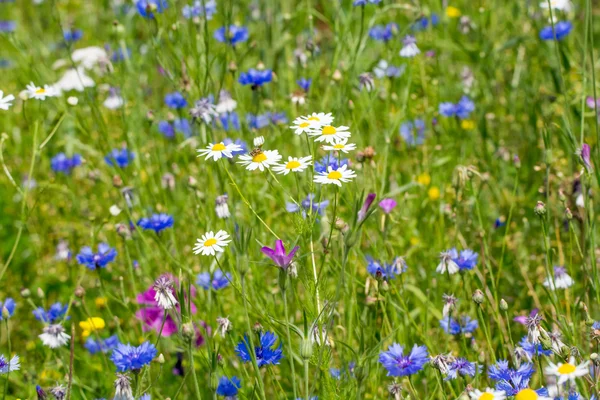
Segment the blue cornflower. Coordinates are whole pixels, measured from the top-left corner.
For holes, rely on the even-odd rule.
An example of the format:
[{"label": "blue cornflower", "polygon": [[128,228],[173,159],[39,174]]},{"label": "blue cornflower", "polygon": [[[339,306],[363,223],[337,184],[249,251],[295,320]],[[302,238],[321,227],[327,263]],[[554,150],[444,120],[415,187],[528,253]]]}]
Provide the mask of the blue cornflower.
[{"label": "blue cornflower", "polygon": [[182,133],[183,134],[185,138],[187,138],[192,135],[191,126],[188,119],[186,118],[182,118],[180,119],[175,119],[173,122],[173,126],[176,132]]},{"label": "blue cornflower", "polygon": [[248,153],[248,147],[247,143],[240,139],[237,139],[234,141],[229,138],[227,138],[222,141],[226,145],[233,143],[237,145],[241,148],[241,150],[233,151],[231,152],[233,156],[235,156]]},{"label": "blue cornflower", "polygon": [[445,332],[449,334],[456,335],[461,334],[471,333],[478,328],[478,321],[472,319],[468,316],[463,316],[459,322],[455,319],[449,316],[440,320],[440,325]]},{"label": "blue cornflower", "polygon": [[269,113],[269,116],[273,125],[280,125],[287,124],[289,121],[285,112],[272,112],[274,113]]},{"label": "blue cornflower", "polygon": [[237,395],[238,392],[241,387],[241,380],[234,375],[230,380],[227,376],[222,376],[219,381],[216,391],[216,394],[220,396],[230,397],[232,398]]},{"label": "blue cornflower", "polygon": [[473,269],[476,265],[478,261],[478,253],[475,252],[469,249],[462,250],[459,254],[456,248],[452,248],[448,253],[455,264],[462,270],[469,270]]},{"label": "blue cornflower", "polygon": [[403,123],[400,128],[400,134],[407,144],[409,146],[422,145],[425,139],[425,121],[421,119],[417,119],[413,121],[408,121]]},{"label": "blue cornflower", "polygon": [[129,344],[118,344],[114,350],[110,358],[116,366],[118,371],[122,372],[139,370],[152,361],[156,355],[157,351],[154,345],[147,341],[138,346],[133,346]]},{"label": "blue cornflower", "polygon": [[353,6],[364,6],[368,4],[378,4],[382,1],[380,0],[354,0],[353,2]]},{"label": "blue cornflower", "polygon": [[437,14],[433,13],[429,18],[425,16],[422,17],[417,20],[411,27],[412,31],[421,31],[426,29],[429,25],[431,22],[431,26],[435,26],[439,24],[439,17]]},{"label": "blue cornflower", "polygon": [[78,29],[71,29],[63,31],[63,37],[66,42],[74,42],[78,41],[83,37],[83,33],[82,30]]},{"label": "blue cornflower", "polygon": [[456,358],[448,367],[448,371],[447,376],[445,380],[457,379],[460,376],[474,376],[478,369],[477,363],[470,362],[464,358]]},{"label": "blue cornflower", "polygon": [[209,0],[204,2],[204,7],[201,0],[197,0],[191,5],[187,5],[183,7],[182,12],[184,18],[189,19],[197,17],[205,16],[207,20],[211,20],[213,16],[217,11],[217,6],[215,0]]},{"label": "blue cornflower", "polygon": [[153,230],[157,233],[159,233],[165,229],[173,226],[174,220],[172,216],[165,213],[161,213],[159,214],[154,214],[149,218],[142,218],[138,221],[137,225],[145,230]]},{"label": "blue cornflower", "polygon": [[6,298],[4,302],[0,301],[0,321],[4,319],[3,318],[4,310],[6,310],[8,314],[8,318],[12,317],[14,313],[16,307],[16,303],[13,298]]},{"label": "blue cornflower", "polygon": [[131,58],[132,53],[131,49],[127,48],[126,49],[118,48],[112,52],[111,57],[111,61],[115,62],[119,62]]},{"label": "blue cornflower", "polygon": [[15,31],[16,29],[16,23],[15,21],[5,20],[0,20],[0,33],[11,33]]},{"label": "blue cornflower", "polygon": [[453,117],[456,113],[456,108],[454,104],[450,102],[444,102],[439,104],[439,113],[444,116],[449,117]]},{"label": "blue cornflower", "polygon": [[240,74],[238,81],[240,83],[243,85],[251,85],[253,90],[254,89],[272,81],[272,70],[265,70],[249,69],[248,71]]},{"label": "blue cornflower", "polygon": [[81,156],[78,154],[72,155],[74,156],[70,158],[63,153],[59,153],[51,159],[51,169],[56,172],[66,174],[70,174],[73,169],[77,166],[81,165]]},{"label": "blue cornflower", "polygon": [[406,271],[407,267],[406,263],[403,258],[397,257],[390,263],[384,263],[369,256],[365,256],[368,263],[367,268],[368,272],[375,277],[379,278],[383,278],[387,280],[394,279],[396,276],[401,274]]},{"label": "blue cornflower", "polygon": [[236,130],[240,130],[240,126],[239,117],[237,113],[235,112],[227,112],[225,113],[224,113],[219,116],[219,120],[222,126],[225,131],[229,131],[231,129],[229,128]]},{"label": "blue cornflower", "polygon": [[462,97],[456,105],[456,109],[455,111],[457,116],[461,119],[465,119],[469,117],[471,113],[475,110],[475,105],[473,101],[467,96],[462,96]]},{"label": "blue cornflower", "polygon": [[160,133],[162,133],[165,137],[169,138],[173,138],[175,135],[175,130],[172,124],[165,120],[159,121],[158,128],[158,129]]},{"label": "blue cornflower", "polygon": [[51,305],[47,312],[43,307],[39,307],[32,312],[36,319],[44,323],[53,324],[65,315],[68,309],[68,305],[66,303],[64,306],[59,302],[58,302]]},{"label": "blue cornflower", "polygon": [[187,105],[187,101],[183,95],[179,92],[175,92],[165,95],[164,101],[166,105],[170,108],[176,109],[180,109],[186,107]]},{"label": "blue cornflower", "polygon": [[98,252],[94,254],[90,247],[86,246],[82,248],[80,252],[76,257],[77,260],[80,265],[84,265],[93,270],[98,268],[102,268],[115,259],[117,254],[116,250],[105,243],[100,243],[98,246]]},{"label": "blue cornflower", "polygon": [[388,63],[387,61],[382,59],[378,63],[376,67],[374,67],[373,72],[377,78],[381,79],[386,78],[395,78],[399,77],[405,72],[406,66],[404,65],[397,67]]},{"label": "blue cornflower", "polygon": [[507,396],[515,396],[520,390],[528,388],[529,382],[535,371],[532,363],[523,363],[516,369],[509,368],[507,360],[501,360],[489,368],[488,373],[489,378],[496,381],[496,389],[505,391]]},{"label": "blue cornflower", "polygon": [[134,159],[135,155],[134,153],[129,151],[125,148],[120,149],[114,149],[108,154],[104,158],[106,163],[110,166],[117,166],[121,168],[125,167]]},{"label": "blue cornflower", "polygon": [[374,39],[380,41],[387,42],[392,39],[395,34],[399,31],[399,26],[395,23],[389,23],[386,25],[377,25],[370,29],[369,36]]},{"label": "blue cornflower", "polygon": [[296,82],[304,92],[308,92],[312,83],[312,79],[310,77],[309,79],[303,78],[298,79]]},{"label": "blue cornflower", "polygon": [[428,361],[428,354],[426,346],[418,346],[415,344],[409,354],[405,355],[403,346],[396,343],[393,343],[386,352],[381,352],[379,356],[379,361],[388,372],[387,376],[405,376],[412,375],[422,370]]},{"label": "blue cornflower", "polygon": [[600,330],[600,323],[599,321],[595,321],[592,325],[592,328],[598,330]]},{"label": "blue cornflower", "polygon": [[271,122],[271,117],[270,113],[260,114],[262,115],[256,115],[249,113],[246,116],[246,120],[250,129],[254,129],[258,130],[263,128],[269,126]]},{"label": "blue cornflower", "polygon": [[106,353],[115,349],[120,343],[117,335],[113,335],[106,339],[105,340],[99,339],[88,338],[84,345],[87,350],[93,355],[100,352]]},{"label": "blue cornflower", "polygon": [[572,28],[572,23],[568,21],[558,21],[554,26],[554,31],[552,26],[546,26],[540,31],[539,35],[542,40],[561,40],[565,37],[571,32]]},{"label": "blue cornflower", "polygon": [[312,208],[312,212],[321,215],[324,209],[328,206],[329,202],[328,200],[317,202],[314,194],[309,193],[306,198],[301,201],[300,205],[293,203],[286,203],[286,211],[291,213],[298,212],[302,207],[302,212],[304,217],[306,217],[306,211]]},{"label": "blue cornflower", "polygon": [[211,276],[209,272],[200,273],[197,277],[197,281],[196,282],[198,285],[206,290],[210,290],[211,285],[214,290],[219,290],[227,287],[232,279],[231,273],[222,274],[224,273],[218,268],[214,273],[211,280]]},{"label": "blue cornflower", "polygon": [[166,9],[168,5],[166,0],[136,0],[136,6],[137,10],[140,15],[145,18],[154,18],[154,12],[161,13]]},{"label": "blue cornflower", "polygon": [[[254,348],[257,363],[259,367],[266,365],[277,365],[283,356],[282,343],[280,343],[278,347],[275,345],[278,338],[274,333],[268,331],[260,334],[260,345]],[[251,362],[252,360],[248,347],[250,343],[248,337],[245,335],[243,340],[239,342],[235,349],[236,353],[243,362]]]},{"label": "blue cornflower", "polygon": [[247,41],[249,37],[248,29],[243,26],[230,25],[228,28],[224,26],[218,29],[214,33],[214,38],[218,41],[223,43],[227,43],[232,45],[236,45],[238,43]]},{"label": "blue cornflower", "polygon": [[344,165],[348,165],[348,159],[342,159],[340,160],[334,157],[325,156],[319,161],[315,162],[314,170],[318,173],[322,173],[328,170],[328,167],[332,167],[333,170],[336,170],[340,168]]},{"label": "blue cornflower", "polygon": [[531,361],[533,357],[541,355],[549,356],[553,354],[552,350],[544,350],[542,344],[533,344],[527,340],[527,336],[524,336],[519,343],[519,345],[525,352]]}]

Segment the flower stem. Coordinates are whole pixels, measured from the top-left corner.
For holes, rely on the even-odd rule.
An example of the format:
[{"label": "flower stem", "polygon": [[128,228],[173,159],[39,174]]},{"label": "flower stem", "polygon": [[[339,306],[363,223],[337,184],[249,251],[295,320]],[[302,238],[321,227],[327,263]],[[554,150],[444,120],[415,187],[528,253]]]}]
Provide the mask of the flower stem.
[{"label": "flower stem", "polygon": [[288,346],[289,357],[291,370],[293,391],[294,398],[297,398],[297,391],[295,375],[295,371],[293,354],[293,350],[291,341],[291,337],[289,325],[289,318],[286,291],[282,289],[282,294],[284,306],[285,319],[286,325],[286,330]]}]

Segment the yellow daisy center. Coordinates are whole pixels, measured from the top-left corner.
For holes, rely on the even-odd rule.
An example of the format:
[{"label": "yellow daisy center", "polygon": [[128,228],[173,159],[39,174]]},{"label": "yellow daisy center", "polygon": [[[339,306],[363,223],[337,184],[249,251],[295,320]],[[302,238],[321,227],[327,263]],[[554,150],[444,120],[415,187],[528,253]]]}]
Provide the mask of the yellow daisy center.
[{"label": "yellow daisy center", "polygon": [[267,160],[267,156],[263,153],[261,152],[253,156],[252,161],[256,163],[260,163],[265,161]]},{"label": "yellow daisy center", "polygon": [[562,375],[570,374],[576,371],[576,367],[573,365],[569,363],[565,363],[558,368],[558,372]]},{"label": "yellow daisy center", "polygon": [[305,128],[309,126],[311,124],[307,122],[304,122],[298,125],[301,128]]},{"label": "yellow daisy center", "polygon": [[218,242],[217,241],[215,238],[211,238],[207,240],[203,243],[204,247],[209,247],[214,245]]},{"label": "yellow daisy center", "polygon": [[336,171],[331,171],[327,176],[328,179],[337,180],[338,180],[342,178],[342,174],[340,172]]},{"label": "yellow daisy center", "polygon": [[536,400],[538,399],[538,395],[534,390],[530,389],[523,389],[516,394],[515,400]]},{"label": "yellow daisy center", "polygon": [[226,146],[222,143],[217,143],[212,146],[212,151],[222,151],[226,149]]},{"label": "yellow daisy center", "polygon": [[36,90],[35,93],[38,94],[42,94],[46,92],[47,91],[43,88],[40,88]]},{"label": "yellow daisy center", "polygon": [[346,146],[343,144],[337,144],[332,147],[335,149],[342,149]]},{"label": "yellow daisy center", "polygon": [[299,161],[293,160],[294,161],[290,161],[286,164],[286,168],[289,169],[293,169],[297,168],[301,166],[301,163]]},{"label": "yellow daisy center", "polygon": [[317,117],[313,116],[311,117],[309,117],[308,120],[311,121],[319,121],[321,120]]},{"label": "yellow daisy center", "polygon": [[328,125],[323,128],[322,133],[324,135],[333,135],[337,132],[335,127]]},{"label": "yellow daisy center", "polygon": [[489,393],[483,393],[479,398],[478,400],[494,400],[494,395]]}]

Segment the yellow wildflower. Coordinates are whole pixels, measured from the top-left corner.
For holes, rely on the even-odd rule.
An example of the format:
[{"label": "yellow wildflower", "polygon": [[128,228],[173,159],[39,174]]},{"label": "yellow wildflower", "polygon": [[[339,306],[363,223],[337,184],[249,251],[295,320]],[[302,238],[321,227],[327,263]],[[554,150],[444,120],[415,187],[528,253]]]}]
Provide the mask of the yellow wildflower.
[{"label": "yellow wildflower", "polygon": [[105,321],[101,318],[97,317],[93,317],[79,323],[80,328],[83,330],[82,335],[85,338],[89,336],[92,332],[100,330],[105,327]]},{"label": "yellow wildflower", "polygon": [[440,190],[435,185],[428,190],[428,196],[430,200],[434,201],[440,198]]},{"label": "yellow wildflower", "polygon": [[448,6],[446,9],[446,15],[450,18],[457,18],[461,16],[461,11],[457,8],[452,6]]}]

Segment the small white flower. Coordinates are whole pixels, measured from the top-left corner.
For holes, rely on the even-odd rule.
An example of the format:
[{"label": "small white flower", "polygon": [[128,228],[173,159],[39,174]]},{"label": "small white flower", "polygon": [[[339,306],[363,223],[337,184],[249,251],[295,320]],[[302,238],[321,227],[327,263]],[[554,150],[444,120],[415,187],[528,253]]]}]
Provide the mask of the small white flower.
[{"label": "small white flower", "polygon": [[7,110],[12,106],[11,102],[15,99],[14,95],[10,94],[4,97],[4,93],[0,89],[0,109],[3,110]]},{"label": "small white flower", "polygon": [[557,384],[561,385],[569,381],[574,384],[576,378],[589,374],[589,370],[588,366],[590,362],[589,360],[582,363],[578,365],[575,364],[575,358],[571,356],[568,363],[560,363],[557,365],[549,361],[549,365],[545,369],[545,374],[554,376],[558,378]]},{"label": "small white flower", "polygon": [[123,98],[119,95],[115,93],[111,93],[105,100],[103,103],[103,106],[111,110],[114,110],[119,108],[123,106],[124,102]]},{"label": "small white flower", "polygon": [[451,275],[457,273],[460,269],[458,265],[452,260],[452,257],[449,252],[441,252],[440,255],[440,262],[436,268],[436,272],[443,274],[447,272]]},{"label": "small white flower", "polygon": [[48,97],[53,97],[58,94],[55,88],[48,85],[46,85],[42,88],[43,87],[38,87],[32,82],[26,87],[26,91],[29,98],[33,98],[39,100],[44,100]]},{"label": "small white flower", "polygon": [[313,130],[317,129],[321,126],[319,122],[315,120],[308,120],[308,117],[298,117],[293,121],[293,125],[289,128],[293,129],[295,134],[300,135],[304,133],[308,133]]},{"label": "small white flower", "polygon": [[[568,12],[571,10],[572,6],[571,0],[550,0],[550,7],[552,7],[552,9]],[[547,0],[540,3],[540,7],[545,9],[549,9],[549,5]]]},{"label": "small white flower", "polygon": [[71,96],[67,98],[67,103],[72,106],[76,106],[78,103],[78,98],[74,96]]},{"label": "small white flower", "polygon": [[76,91],[83,92],[86,88],[95,86],[95,82],[91,78],[85,74],[84,68],[80,67],[76,69],[71,68],[66,71],[61,79],[53,85],[54,89],[58,92],[66,92],[74,90]]},{"label": "small white flower", "polygon": [[411,58],[419,54],[420,52],[419,48],[417,47],[416,40],[413,36],[407,35],[403,40],[403,45],[404,45],[399,54],[401,57],[410,58]]},{"label": "small white flower", "polygon": [[13,356],[13,358],[8,361],[4,355],[0,355],[0,374],[7,374],[5,373],[16,371],[20,369],[20,360],[18,355]]},{"label": "small white flower", "polygon": [[312,343],[316,343],[320,346],[324,344],[329,347],[333,347],[333,340],[329,336],[327,333],[326,327],[324,326],[321,327],[321,332],[319,332],[318,326],[314,326],[313,330],[312,331],[311,341]]},{"label": "small white flower", "polygon": [[109,209],[110,214],[113,216],[118,216],[120,214],[122,210],[116,205],[112,205]]},{"label": "small white flower", "polygon": [[316,142],[325,142],[333,145],[337,141],[344,139],[348,139],[351,135],[347,126],[343,126],[335,127],[331,125],[325,125],[319,129],[311,130],[309,133],[310,136],[314,136]]},{"label": "small white flower", "polygon": [[133,395],[129,376],[124,374],[117,373],[117,377],[114,383],[115,389],[115,395],[113,400],[135,400]]},{"label": "small white flower", "polygon": [[255,149],[249,154],[244,154],[239,157],[240,161],[239,164],[246,165],[246,169],[252,171],[258,169],[261,171],[268,169],[273,165],[280,161],[282,157],[277,150],[267,150]]},{"label": "small white flower", "polygon": [[329,145],[325,145],[321,148],[326,151],[340,151],[344,153],[348,153],[350,151],[356,150],[356,145],[352,143],[347,143],[349,139],[345,138],[344,139],[336,140],[333,144]]},{"label": "small white flower", "polygon": [[219,196],[216,199],[215,211],[218,217],[218,218],[225,219],[229,218],[231,215],[228,206],[227,202],[228,200],[228,196],[229,195],[226,194]]},{"label": "small white flower", "polygon": [[205,156],[205,160],[206,160],[212,157],[214,161],[216,161],[223,157],[232,158],[233,156],[232,152],[237,151],[241,151],[242,149],[238,144],[232,143],[225,145],[224,142],[218,142],[220,143],[210,144],[204,149],[198,149],[197,152],[199,153],[198,157]]},{"label": "small white flower", "polygon": [[314,177],[314,182],[322,184],[334,184],[340,187],[342,186],[341,182],[348,182],[357,176],[353,170],[347,169],[347,165],[343,165],[335,171],[330,165],[325,173],[323,172],[319,175]]},{"label": "small white flower", "polygon": [[86,69],[90,69],[100,62],[104,62],[108,63],[109,59],[107,53],[103,48],[95,46],[74,50],[71,55],[72,59],[75,63],[79,63],[82,67]]},{"label": "small white flower", "polygon": [[253,141],[254,147],[261,147],[264,143],[264,137],[262,136],[257,136],[259,137],[255,137]]},{"label": "small white flower", "polygon": [[230,93],[222,89],[219,96],[219,102],[216,106],[216,112],[220,114],[231,112],[235,110],[237,106],[237,102],[231,97]]},{"label": "small white flower", "polygon": [[213,231],[210,231],[202,236],[197,242],[193,250],[195,254],[209,255],[214,256],[217,252],[221,253],[224,252],[224,249],[231,240],[225,240],[229,238],[229,236],[225,231],[219,230],[215,235]]},{"label": "small white flower", "polygon": [[273,171],[286,175],[290,172],[302,172],[312,164],[312,159],[311,155],[306,157],[300,157],[302,158],[294,157],[288,157],[288,161],[277,165],[273,167]]},{"label": "small white flower", "polygon": [[226,333],[232,329],[232,324],[230,320],[226,317],[218,317],[217,320],[218,327],[218,331],[221,336],[221,337],[225,337]]},{"label": "small white flower", "polygon": [[553,290],[560,289],[566,289],[570,287],[574,284],[574,281],[566,271],[564,267],[554,266],[554,278],[550,276],[544,281],[543,285]]},{"label": "small white flower", "polygon": [[42,341],[44,345],[54,349],[66,345],[69,341],[70,335],[66,334],[63,326],[59,324],[55,324],[44,327],[43,333],[38,336]]},{"label": "small white flower", "polygon": [[484,392],[477,389],[472,390],[474,391],[469,392],[469,396],[471,400],[506,400],[506,395],[504,391],[495,390],[490,388],[486,388]]},{"label": "small white flower", "polygon": [[178,302],[173,294],[173,282],[168,277],[163,275],[156,280],[154,284],[153,288],[155,292],[155,300],[160,308],[164,310],[168,310],[174,307]]}]

